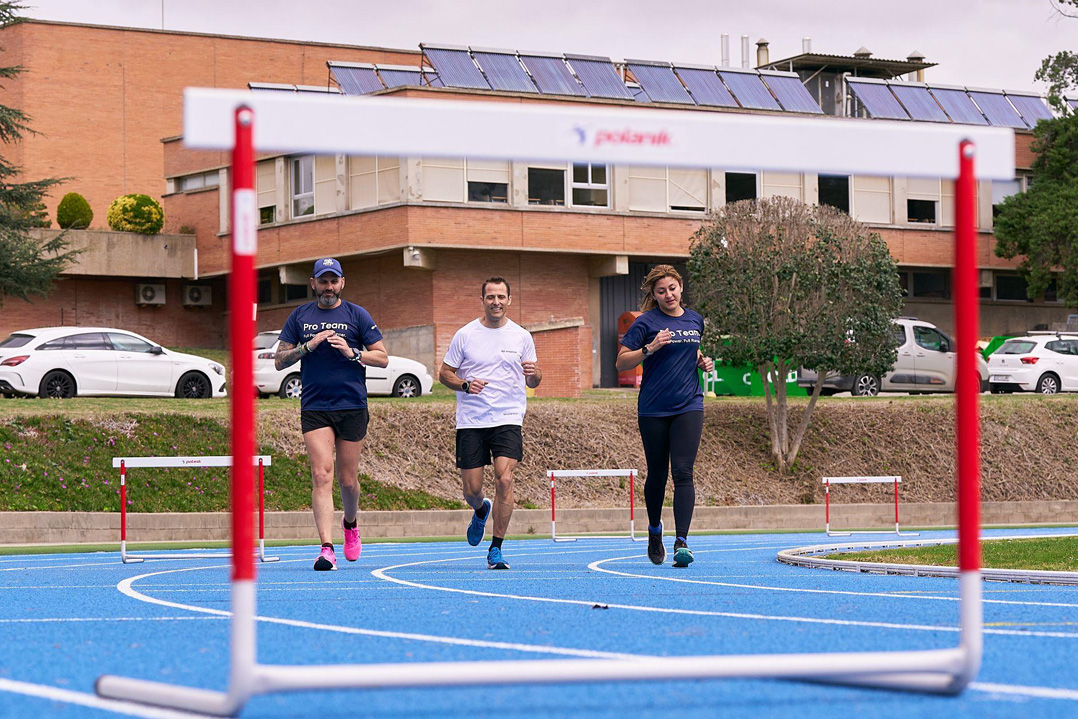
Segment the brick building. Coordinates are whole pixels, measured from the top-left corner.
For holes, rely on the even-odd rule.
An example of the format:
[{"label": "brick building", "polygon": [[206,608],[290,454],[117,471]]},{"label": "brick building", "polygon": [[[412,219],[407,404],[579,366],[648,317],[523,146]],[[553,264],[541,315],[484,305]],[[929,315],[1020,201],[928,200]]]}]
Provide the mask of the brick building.
[{"label": "brick building", "polygon": [[[5,88],[2,102],[28,112],[38,133],[14,147],[11,159],[31,176],[72,176],[61,192],[78,191],[89,199],[100,227],[109,203],[120,194],[138,191],[163,198],[167,233],[157,238],[89,237],[84,242],[109,260],[75,266],[48,299],[6,307],[0,331],[51,324],[107,324],[139,331],[169,345],[225,347],[225,283],[229,262],[228,159],[224,153],[187,150],[181,141],[182,89],[188,86],[246,88],[259,92],[359,93],[508,103],[545,102],[676,108],[689,112],[796,113],[815,123],[835,114],[879,117],[886,99],[922,86],[895,80],[932,66],[917,57],[896,61],[806,54],[773,63],[758,57],[764,71],[682,67],[637,61],[613,64],[608,59],[425,46],[413,51],[31,21],[0,29],[5,63],[29,69]],[[384,330],[391,353],[414,357],[435,370],[455,329],[479,314],[478,291],[484,277],[502,274],[512,285],[511,318],[532,330],[547,377],[539,393],[570,396],[591,385],[613,385],[617,316],[636,304],[636,289],[650,262],[683,262],[690,238],[707,212],[737,199],[778,194],[837,205],[879,230],[898,262],[908,297],[906,311],[949,329],[954,184],[947,180],[640,167],[409,157],[295,156],[261,155],[256,169],[259,211],[259,330],[279,328],[293,307],[306,300],[310,260],[329,254],[341,259],[349,279],[346,298],[366,306]],[[992,201],[1023,187],[1021,176],[1015,184],[982,182],[978,200],[984,334],[1021,331],[1065,318],[1066,310],[1051,296],[1029,303],[1013,263],[993,256]],[[1017,135],[1017,167],[1029,171],[1031,126],[1039,110],[1014,97]],[[164,304],[138,304],[144,287],[163,290]],[[848,84],[835,69],[847,66],[862,80]]]}]

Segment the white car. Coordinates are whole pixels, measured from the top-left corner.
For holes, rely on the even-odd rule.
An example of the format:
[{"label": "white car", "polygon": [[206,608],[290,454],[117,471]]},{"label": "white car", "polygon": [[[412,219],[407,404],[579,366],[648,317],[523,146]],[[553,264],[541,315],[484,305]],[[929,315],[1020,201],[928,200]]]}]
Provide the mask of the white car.
[{"label": "white car", "polygon": [[[366,365],[366,382],[368,394],[402,397],[417,397],[431,392],[434,380],[423,364],[407,358],[390,356],[388,367],[382,368]],[[299,398],[303,392],[300,374],[300,362],[281,370],[276,369],[274,359],[279,343],[276,339],[280,332],[262,332],[256,335],[254,369],[254,378],[257,391],[262,395],[276,394],[283,398]],[[268,345],[262,346],[270,335],[274,341]]]},{"label": "white car", "polygon": [[0,343],[0,394],[11,397],[17,395],[59,398],[112,395],[143,396],[173,396],[183,398],[226,397],[225,369],[222,365],[205,358],[168,350],[135,333],[113,328],[87,327],[54,327],[17,331]]},{"label": "white car", "polygon": [[1020,391],[1048,394],[1078,391],[1078,333],[1034,333],[1024,336],[1009,339],[990,356],[988,361],[990,386],[993,393],[1004,393]]}]

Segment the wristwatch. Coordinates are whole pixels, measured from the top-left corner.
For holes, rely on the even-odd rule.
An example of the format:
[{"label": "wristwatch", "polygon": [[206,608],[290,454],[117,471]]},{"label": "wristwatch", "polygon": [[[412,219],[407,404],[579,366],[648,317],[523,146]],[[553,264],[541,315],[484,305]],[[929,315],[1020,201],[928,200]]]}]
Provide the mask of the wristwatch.
[{"label": "wristwatch", "polygon": [[461,389],[460,391],[464,393],[468,393],[470,386],[470,382],[466,380],[462,382]]},{"label": "wristwatch", "polygon": [[652,355],[653,353],[649,348],[647,344],[645,344],[642,348],[642,353],[644,358],[646,358]]},{"label": "wristwatch", "polygon": [[357,363],[362,363],[362,350],[353,348],[354,355],[350,360]]}]

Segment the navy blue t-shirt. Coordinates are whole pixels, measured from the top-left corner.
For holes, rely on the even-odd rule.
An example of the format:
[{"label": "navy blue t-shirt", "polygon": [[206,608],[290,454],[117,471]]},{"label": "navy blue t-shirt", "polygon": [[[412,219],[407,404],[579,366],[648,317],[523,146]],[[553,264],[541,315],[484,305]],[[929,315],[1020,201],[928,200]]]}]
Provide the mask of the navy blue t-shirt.
[{"label": "navy blue t-shirt", "polygon": [[669,329],[673,335],[670,343],[644,359],[638,410],[639,416],[670,416],[692,411],[703,411],[703,395],[697,372],[698,351],[704,327],[702,315],[687,308],[680,317],[671,317],[657,307],[638,316],[622,339],[621,344],[631,350],[638,350],[651,342],[662,329]]},{"label": "navy blue t-shirt", "polygon": [[[362,409],[367,407],[366,371],[362,365],[349,359],[326,341],[301,359],[301,378],[303,389],[301,397],[301,409],[324,411]],[[360,350],[382,340],[382,335],[368,312],[362,306],[343,301],[333,309],[321,309],[315,301],[296,308],[287,319],[279,337],[281,341],[298,346],[326,329],[333,329],[347,340],[349,347]]]}]

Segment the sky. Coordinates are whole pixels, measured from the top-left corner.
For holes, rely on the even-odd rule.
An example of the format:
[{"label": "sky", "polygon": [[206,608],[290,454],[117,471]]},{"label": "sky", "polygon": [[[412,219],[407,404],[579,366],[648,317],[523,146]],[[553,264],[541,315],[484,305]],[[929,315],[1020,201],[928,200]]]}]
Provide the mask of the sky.
[{"label": "sky", "polygon": [[1034,74],[1045,56],[1064,50],[1078,51],[1078,17],[1064,17],[1058,0],[743,0],[541,0],[246,0],[24,0],[24,15],[38,19],[407,49],[417,49],[420,43],[605,55],[615,59],[669,60],[684,63],[717,65],[721,62],[720,35],[730,35],[730,64],[741,66],[741,35],[750,39],[750,67],[755,65],[756,41],[767,38],[772,61],[802,53],[802,38],[810,38],[813,53],[849,55],[864,45],[878,58],[904,59],[915,50],[939,66],[926,70],[926,81],[994,89],[1045,91],[1046,84],[1034,82]]}]

